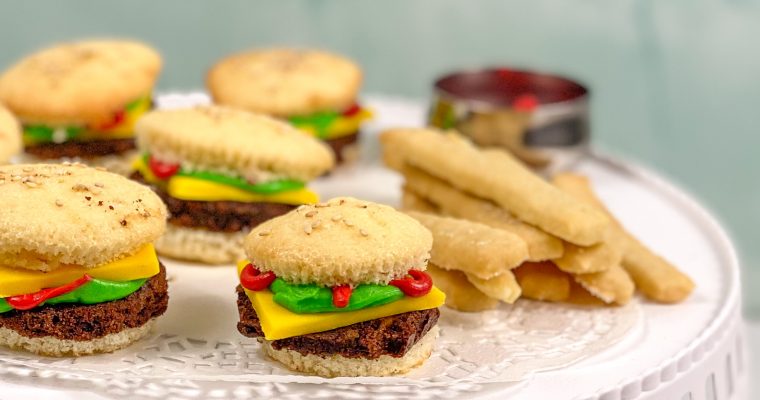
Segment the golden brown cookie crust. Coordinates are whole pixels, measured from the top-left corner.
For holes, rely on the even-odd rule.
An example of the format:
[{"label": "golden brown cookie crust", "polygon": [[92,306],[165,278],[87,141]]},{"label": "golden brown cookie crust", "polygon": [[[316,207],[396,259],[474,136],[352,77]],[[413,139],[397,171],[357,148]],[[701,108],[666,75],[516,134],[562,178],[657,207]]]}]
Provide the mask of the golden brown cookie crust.
[{"label": "golden brown cookie crust", "polygon": [[77,125],[107,121],[112,114],[124,108],[126,104],[151,93],[162,65],[160,55],[152,48],[142,43],[128,40],[87,40],[57,45],[41,50],[22,59],[5,71],[0,78],[0,100],[24,123],[38,123],[50,125]]}]

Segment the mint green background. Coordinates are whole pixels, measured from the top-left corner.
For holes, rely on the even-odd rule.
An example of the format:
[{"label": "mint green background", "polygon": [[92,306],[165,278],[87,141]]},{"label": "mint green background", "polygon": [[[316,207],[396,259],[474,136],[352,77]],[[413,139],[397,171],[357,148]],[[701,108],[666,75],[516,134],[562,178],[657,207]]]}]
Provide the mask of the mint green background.
[{"label": "mint green background", "polygon": [[253,1],[147,0],[113,1],[78,0],[64,2],[0,1],[0,67],[32,50],[54,41],[98,35],[131,36],[151,42],[162,51],[167,65],[159,86],[163,89],[192,89],[201,87],[206,69],[215,59],[238,49],[276,44],[324,47],[348,54],[365,66],[367,92],[427,98],[431,80],[440,73],[462,67],[490,64],[505,64],[559,72],[582,80],[593,90],[592,117],[594,141],[603,148],[647,163],[693,192],[721,217],[733,235],[743,257],[747,308],[760,318],[760,249],[756,227],[760,224],[760,162],[756,156],[760,143],[760,2],[756,0],[715,1],[699,0],[579,0],[556,1],[452,0]]}]

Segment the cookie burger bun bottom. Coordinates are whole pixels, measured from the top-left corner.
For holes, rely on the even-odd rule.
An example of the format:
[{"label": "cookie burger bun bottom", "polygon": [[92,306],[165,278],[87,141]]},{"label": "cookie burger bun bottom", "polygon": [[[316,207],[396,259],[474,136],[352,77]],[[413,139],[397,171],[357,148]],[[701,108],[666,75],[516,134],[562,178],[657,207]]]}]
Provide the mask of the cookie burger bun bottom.
[{"label": "cookie burger bun bottom", "polygon": [[[363,286],[371,286],[373,290],[393,289],[399,279],[409,279],[408,273],[424,274],[432,244],[431,233],[415,220],[387,206],[346,197],[298,208],[287,214],[261,224],[245,239],[245,250],[250,264],[242,269],[241,282],[244,287],[238,287],[238,306],[241,318],[238,328],[243,335],[259,338],[267,355],[294,370],[327,377],[342,376],[382,376],[403,373],[423,363],[431,355],[438,333],[437,322],[443,297],[435,287],[429,287],[429,292],[412,297],[405,292],[390,302],[344,311],[313,313],[306,311],[288,311],[286,302],[280,307],[281,290],[297,290],[305,285],[333,291],[333,304],[338,304],[338,293],[350,287],[353,292],[341,307],[352,307]],[[273,274],[277,278],[268,290],[254,291],[245,286],[245,268],[256,266],[259,275]],[[275,304],[266,304],[272,293]],[[405,304],[416,304],[402,309]]]},{"label": "cookie burger bun bottom", "polygon": [[[165,270],[156,256],[152,243],[165,232],[167,212],[161,200],[148,188],[115,174],[77,164],[55,164],[15,165],[0,167],[0,201],[4,205],[0,213],[0,344],[14,348],[51,356],[73,356],[113,351],[127,346],[145,335],[155,319],[165,312],[168,300]],[[37,303],[32,298],[40,298],[45,300]]]},{"label": "cookie burger bun bottom", "polygon": [[388,376],[402,374],[422,365],[432,355],[439,333],[439,326],[434,326],[402,357],[395,357],[387,355],[382,355],[374,359],[346,357],[338,355],[326,356],[311,354],[304,354],[296,350],[291,350],[286,348],[276,349],[271,342],[264,341],[263,346],[264,350],[268,356],[293,370],[326,377],[351,376]]}]

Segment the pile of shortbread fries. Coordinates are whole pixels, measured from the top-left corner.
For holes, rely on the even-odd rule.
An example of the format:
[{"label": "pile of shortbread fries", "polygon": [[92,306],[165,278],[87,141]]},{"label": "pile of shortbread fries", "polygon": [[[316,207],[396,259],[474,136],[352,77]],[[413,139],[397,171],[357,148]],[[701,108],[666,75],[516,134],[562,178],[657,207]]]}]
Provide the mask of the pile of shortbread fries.
[{"label": "pile of shortbread fries", "polygon": [[548,182],[507,152],[499,149],[480,149],[455,132],[443,132],[430,129],[392,129],[381,134],[385,164],[404,175],[402,208],[433,232],[434,242],[429,269],[436,283],[447,295],[447,306],[463,311],[480,311],[494,308],[501,302],[512,303],[521,297],[547,301],[597,305],[625,305],[631,300],[636,289],[647,299],[663,303],[676,303],[688,297],[694,287],[693,281],[670,263],[650,250],[628,232],[607,210],[595,194],[587,178],[571,173],[559,173]]}]

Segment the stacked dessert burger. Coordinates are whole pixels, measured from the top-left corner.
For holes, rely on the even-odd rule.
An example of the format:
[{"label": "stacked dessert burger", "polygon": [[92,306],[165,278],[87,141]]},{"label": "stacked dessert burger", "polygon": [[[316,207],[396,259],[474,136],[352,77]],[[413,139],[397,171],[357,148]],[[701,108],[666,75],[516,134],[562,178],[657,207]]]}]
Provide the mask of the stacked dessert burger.
[{"label": "stacked dessert burger", "polygon": [[18,153],[21,149],[21,134],[18,122],[9,111],[0,105],[0,164],[8,163],[12,157]]},{"label": "stacked dessert burger", "polygon": [[362,123],[371,117],[371,113],[357,103],[357,96],[362,80],[361,70],[355,63],[341,56],[321,51],[284,49],[271,49],[245,52],[230,56],[218,62],[209,72],[207,78],[208,89],[216,103],[233,106],[289,120],[293,125],[326,142],[333,150],[339,162],[346,156],[346,152],[357,140]]},{"label": "stacked dessert burger", "polygon": [[170,213],[168,231],[157,243],[159,253],[178,258],[218,264],[235,262],[242,258],[242,242],[249,230],[264,221],[287,212],[299,205],[317,202],[318,196],[304,186],[306,182],[325,173],[333,166],[334,160],[329,148],[315,139],[305,135],[286,123],[265,116],[223,107],[212,106],[150,112],[138,122],[136,129],[141,156],[136,159],[134,178],[151,184],[167,205]]},{"label": "stacked dessert burger", "polygon": [[430,272],[447,295],[447,305],[465,311],[477,311],[496,307],[500,301],[511,303],[521,296],[531,299],[604,305],[623,305],[629,302],[637,288],[647,299],[664,303],[679,302],[689,296],[694,286],[692,280],[663,258],[657,255],[622,228],[596,197],[587,179],[567,173],[556,176],[550,183],[534,173],[504,150],[478,148],[454,132],[444,132],[428,129],[396,129],[384,133],[381,138],[386,164],[404,174],[403,201],[406,210],[432,231],[434,239]]},{"label": "stacked dessert burger", "polygon": [[168,300],[165,272],[158,259],[151,243],[165,231],[166,208],[151,190],[119,175],[90,168],[83,164],[0,166],[0,261],[0,344],[49,356],[80,355],[113,351],[124,347],[146,335],[156,318],[165,312]]},{"label": "stacked dessert burger", "polygon": [[259,338],[266,353],[293,370],[324,376],[380,376],[402,373],[423,363],[431,354],[437,334],[438,307],[444,303],[444,294],[433,286],[431,278],[425,273],[432,243],[431,233],[415,220],[386,206],[350,198],[336,198],[324,203],[304,206],[260,225],[246,238],[245,248],[248,259],[239,263],[238,305],[240,314],[239,331],[246,336]]},{"label": "stacked dessert burger", "polygon": [[40,51],[21,60],[0,76],[0,99],[20,121],[23,127],[23,139],[27,161],[34,162],[69,160],[80,160],[92,165],[103,166],[117,173],[127,174],[134,151],[133,127],[136,120],[151,107],[153,88],[161,67],[161,57],[151,48],[141,43],[123,40],[94,40],[63,44]]}]

